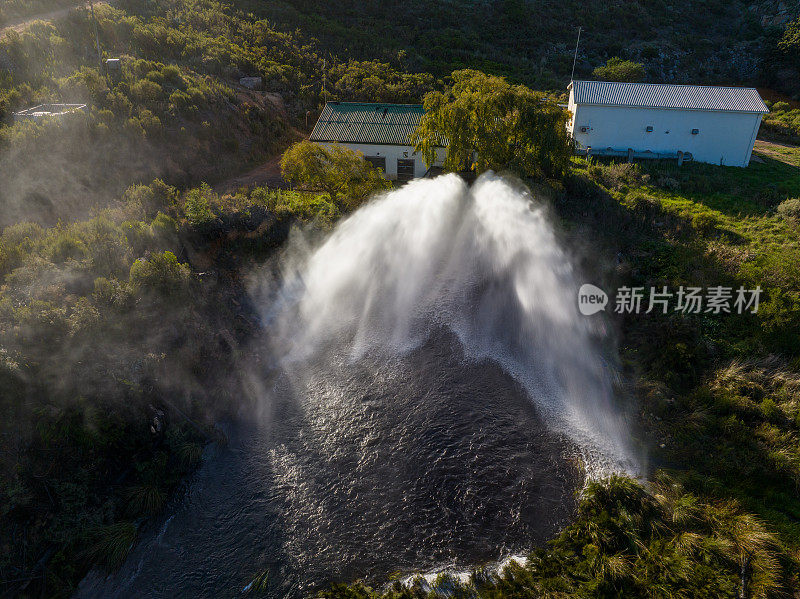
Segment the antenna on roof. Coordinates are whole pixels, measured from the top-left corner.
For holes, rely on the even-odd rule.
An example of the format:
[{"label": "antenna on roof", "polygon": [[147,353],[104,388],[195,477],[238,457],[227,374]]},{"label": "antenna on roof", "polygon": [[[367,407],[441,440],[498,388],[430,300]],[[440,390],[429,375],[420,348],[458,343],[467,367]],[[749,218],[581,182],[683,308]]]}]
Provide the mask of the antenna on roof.
[{"label": "antenna on roof", "polygon": [[573,63],[571,76],[570,81],[572,82],[574,79],[575,66],[576,66],[578,51],[580,39],[582,29],[579,25],[577,40]]}]

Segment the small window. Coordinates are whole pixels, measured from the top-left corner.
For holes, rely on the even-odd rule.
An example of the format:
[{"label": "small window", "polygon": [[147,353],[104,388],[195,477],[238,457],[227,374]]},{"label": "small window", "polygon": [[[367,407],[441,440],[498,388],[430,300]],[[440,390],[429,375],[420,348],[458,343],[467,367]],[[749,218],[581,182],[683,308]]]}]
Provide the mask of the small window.
[{"label": "small window", "polygon": [[692,135],[698,135],[699,133],[699,129],[695,128],[696,129],[692,129],[691,132]]},{"label": "small window", "polygon": [[647,126],[645,131],[649,133],[654,131],[654,127],[652,126]]}]

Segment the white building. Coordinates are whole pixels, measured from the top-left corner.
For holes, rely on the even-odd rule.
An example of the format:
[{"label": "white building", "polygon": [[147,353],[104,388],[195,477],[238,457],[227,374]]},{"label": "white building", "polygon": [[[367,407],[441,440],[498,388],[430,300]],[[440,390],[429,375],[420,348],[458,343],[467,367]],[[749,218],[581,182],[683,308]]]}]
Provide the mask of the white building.
[{"label": "white building", "polygon": [[439,151],[439,160],[433,165],[427,165],[421,155],[415,152],[409,137],[418,126],[424,113],[424,107],[419,105],[337,102],[327,102],[310,136],[310,141],[326,145],[337,143],[361,153],[375,166],[382,169],[387,179],[403,181],[425,176],[431,166],[440,166],[444,156],[444,148]]},{"label": "white building", "polygon": [[746,88],[583,81],[573,81],[568,88],[570,92],[568,108],[572,116],[567,128],[575,141],[579,152],[594,155],[665,158],[677,158],[714,164],[744,167],[748,165],[762,117],[768,110],[756,89]]},{"label": "white building", "polygon": [[86,110],[86,104],[43,104],[13,113],[14,121],[17,122],[28,120],[38,121],[50,117],[60,117],[66,114]]}]

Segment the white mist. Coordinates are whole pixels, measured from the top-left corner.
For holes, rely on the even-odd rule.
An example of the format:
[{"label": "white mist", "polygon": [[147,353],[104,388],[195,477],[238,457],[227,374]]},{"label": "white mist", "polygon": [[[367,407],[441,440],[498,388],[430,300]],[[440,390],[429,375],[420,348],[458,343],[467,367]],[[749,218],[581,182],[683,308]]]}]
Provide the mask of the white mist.
[{"label": "white mist", "polygon": [[636,472],[638,468],[627,443],[627,427],[612,402],[612,377],[598,347],[597,316],[581,316],[577,306],[578,282],[566,252],[561,248],[542,205],[497,175],[484,175],[470,188],[456,175],[416,181],[367,204],[337,226],[324,243],[300,256],[293,252],[293,265],[285,270],[283,287],[265,315],[276,326],[278,347],[287,369],[320,357],[329,345],[347,342],[354,361],[368,353],[391,355],[410,351],[424,342],[435,327],[447,327],[458,335],[470,359],[493,359],[523,385],[532,401],[551,427],[568,435],[581,450],[591,476],[618,470]]}]

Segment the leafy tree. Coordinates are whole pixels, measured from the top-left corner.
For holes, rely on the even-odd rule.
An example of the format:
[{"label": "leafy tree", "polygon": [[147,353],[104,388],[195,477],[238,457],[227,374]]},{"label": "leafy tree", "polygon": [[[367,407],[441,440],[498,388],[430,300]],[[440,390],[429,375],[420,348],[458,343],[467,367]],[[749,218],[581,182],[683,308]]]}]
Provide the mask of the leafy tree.
[{"label": "leafy tree", "polygon": [[639,82],[643,80],[645,76],[645,72],[643,64],[627,60],[624,60],[618,57],[613,57],[608,60],[605,65],[595,68],[593,72],[593,76],[598,79],[607,81],[628,82]]},{"label": "leafy tree", "polygon": [[781,39],[778,44],[778,47],[787,57],[796,61],[800,61],[800,17],[799,17],[788,24],[786,29]]},{"label": "leafy tree", "polygon": [[188,220],[193,227],[201,227],[209,224],[216,218],[211,206],[215,202],[216,198],[211,188],[207,183],[203,183],[199,188],[192,189],[187,193],[184,207],[184,211]]},{"label": "leafy tree", "polygon": [[424,104],[426,112],[412,138],[417,150],[421,152],[428,164],[433,163],[442,140],[447,140],[447,156],[444,167],[454,172],[470,167],[479,172],[490,170],[510,170],[524,176],[560,177],[567,171],[571,154],[571,145],[566,132],[567,113],[545,95],[520,85],[511,85],[503,78],[493,76],[474,70],[459,70],[452,74],[453,85],[443,92],[431,92],[425,96]]},{"label": "leafy tree", "polygon": [[364,159],[361,154],[339,145],[329,147],[307,141],[303,141],[295,144],[287,150],[281,161],[282,176],[291,184],[327,192],[333,202],[341,203],[348,208],[354,208],[373,194],[390,187],[390,183],[383,178],[381,172]]}]

